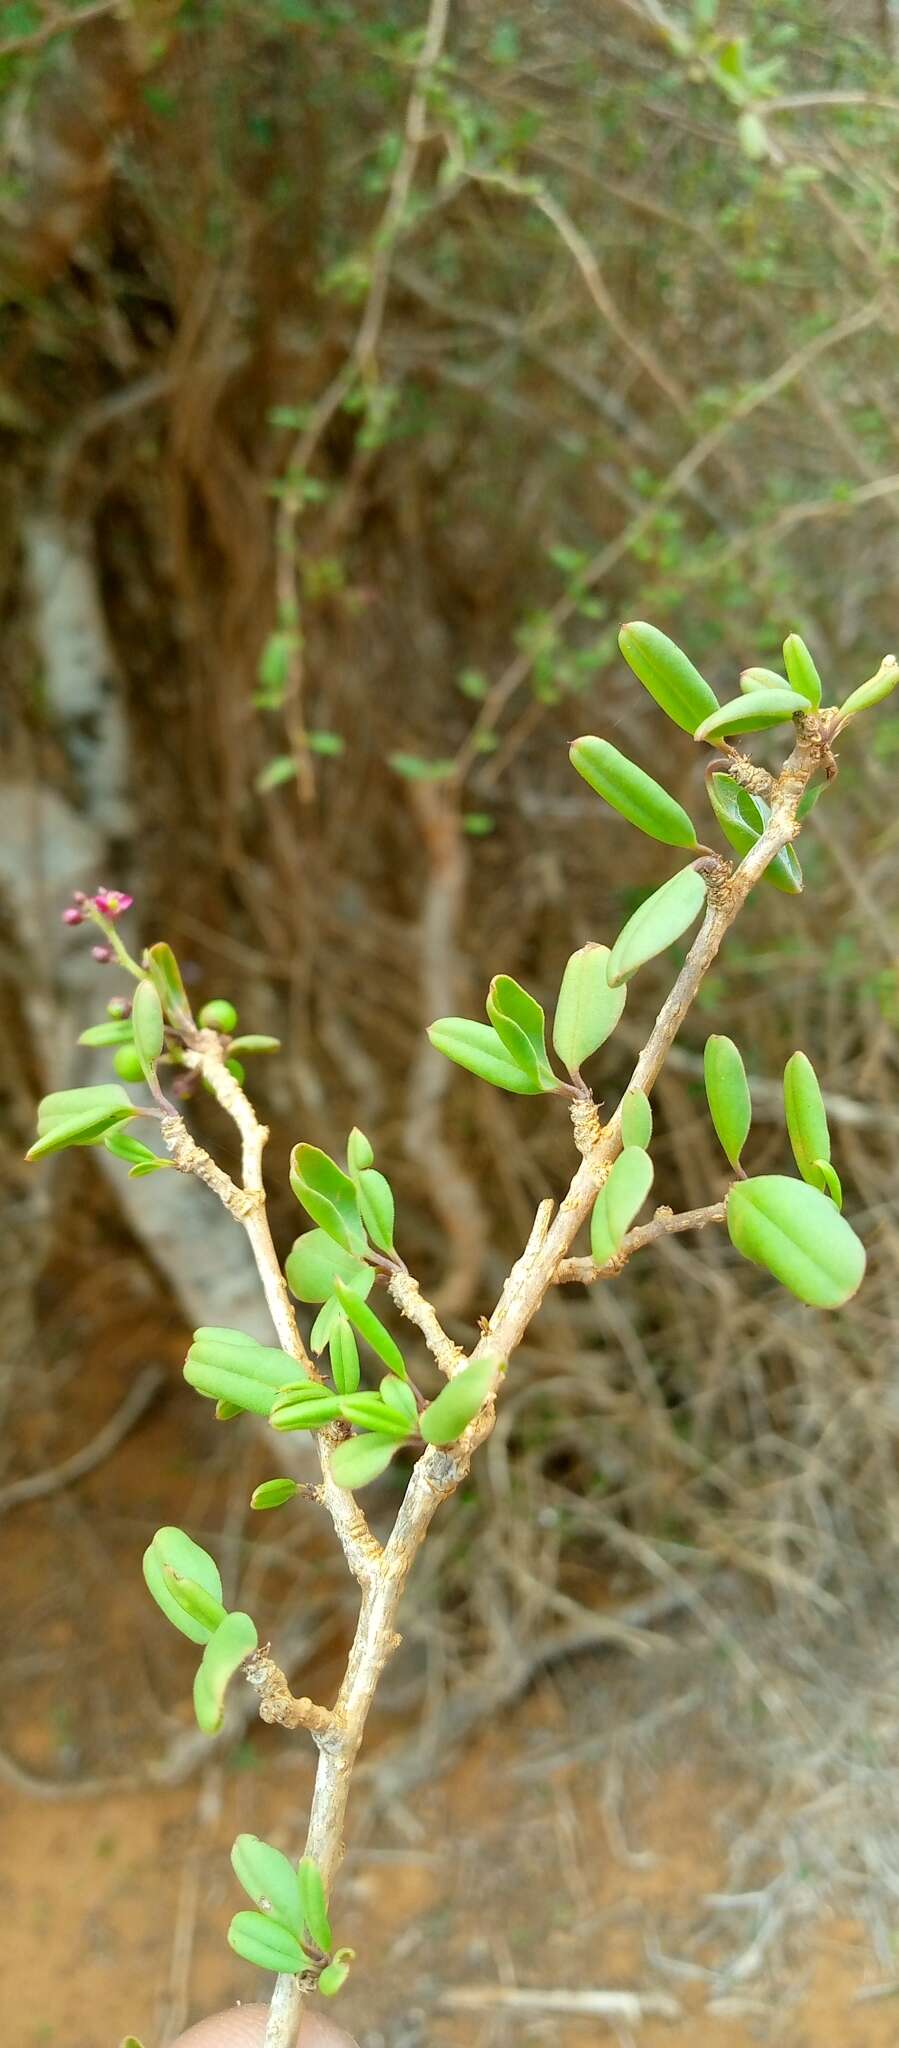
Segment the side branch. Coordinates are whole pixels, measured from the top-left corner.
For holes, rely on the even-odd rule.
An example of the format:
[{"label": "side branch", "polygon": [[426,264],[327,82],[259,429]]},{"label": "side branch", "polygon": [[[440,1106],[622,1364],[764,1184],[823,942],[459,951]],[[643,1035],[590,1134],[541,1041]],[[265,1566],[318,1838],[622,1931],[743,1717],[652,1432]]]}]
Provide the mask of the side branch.
[{"label": "side branch", "polygon": [[444,1330],[431,1303],[422,1295],[419,1283],[408,1272],[400,1270],[391,1276],[388,1289],[392,1298],[406,1318],[418,1328],[441,1371],[450,1379],[466,1362],[463,1348],[452,1341]]},{"label": "side branch", "polygon": [[658,1208],[650,1222],[627,1233],[615,1257],[600,1267],[589,1256],[561,1260],[554,1275],[554,1284],[580,1283],[587,1284],[616,1276],[635,1253],[663,1237],[703,1228],[712,1223],[725,1222],[726,1204],[722,1202],[676,1214],[665,1205]]}]

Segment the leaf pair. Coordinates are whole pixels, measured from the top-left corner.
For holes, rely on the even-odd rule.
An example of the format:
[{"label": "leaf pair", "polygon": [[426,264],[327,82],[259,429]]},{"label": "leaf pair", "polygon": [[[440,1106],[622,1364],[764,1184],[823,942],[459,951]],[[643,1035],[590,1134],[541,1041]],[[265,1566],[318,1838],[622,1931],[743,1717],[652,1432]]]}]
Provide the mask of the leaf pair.
[{"label": "leaf pair", "polygon": [[115,1084],[100,1084],[93,1086],[53,1092],[39,1102],[37,1116],[38,1137],[25,1156],[29,1162],[71,1147],[90,1146],[100,1143],[117,1125],[133,1118],[138,1113],[124,1089]]},{"label": "leaf pair", "polygon": [[[484,1358],[473,1361],[456,1374],[419,1416],[407,1409],[406,1438],[415,1426],[426,1444],[443,1447],[456,1442],[482,1408],[496,1381],[498,1370],[495,1360]],[[354,1490],[370,1482],[385,1470],[399,1444],[372,1431],[369,1424],[366,1433],[355,1436],[331,1454],[331,1471],[338,1484]],[[415,1405],[411,1390],[383,1381],[380,1390],[381,1400],[396,1402],[401,1394],[408,1393],[414,1410]],[[342,1402],[342,1411],[346,1419],[365,1423],[366,1418],[357,1403]]]},{"label": "leaf pair", "polygon": [[202,1396],[226,1405],[229,1413],[250,1412],[268,1418],[278,1391],[301,1376],[302,1369],[296,1361],[276,1347],[267,1347],[243,1333],[225,1328],[201,1327],[195,1333],[183,1369],[185,1380]]},{"label": "leaf pair", "polygon": [[[260,1967],[291,1975],[318,1968],[322,1958],[331,1957],[333,1938],[321,1872],[315,1860],[305,1856],[296,1868],[283,1853],[254,1835],[243,1834],[236,1839],[231,1854],[232,1867],[242,1887],[258,1909],[254,1912],[241,1912],[233,1917],[228,1933],[229,1944],[240,1955]],[[344,1981],[352,1950],[341,1949],[321,1973],[317,1982],[327,1996]],[[339,1961],[343,1964],[338,1981],[326,1985],[325,1979]]]},{"label": "leaf pair", "polygon": [[355,1259],[364,1258],[369,1241],[387,1255],[394,1256],[395,1205],[392,1190],[384,1175],[373,1168],[373,1150],[362,1132],[353,1129],[348,1146],[348,1173],[319,1148],[305,1143],[296,1146],[291,1155],[290,1181],[293,1192],[316,1224],[338,1245]]},{"label": "leaf pair", "polygon": [[[771,816],[770,808],[763,799],[747,791],[731,775],[716,771],[707,778],[708,795],[717,821],[726,838],[742,859],[762,836]],[[797,894],[802,892],[802,872],[797,858],[791,846],[784,846],[765,869],[764,880],[785,893]]]},{"label": "leaf pair", "polygon": [[475,1075],[508,1092],[526,1095],[557,1092],[560,1085],[549,1063],[545,1043],[545,1017],[541,1005],[511,977],[502,974],[491,981],[486,1004],[489,1025],[462,1018],[438,1018],[427,1033],[434,1048]]},{"label": "leaf pair", "polygon": [[608,1265],[617,1254],[627,1232],[649,1193],[654,1177],[653,1164],[642,1144],[626,1145],[615,1161],[596,1199],[591,1218],[591,1251],[595,1264],[600,1267]]},{"label": "leaf pair", "polygon": [[231,1679],[257,1646],[257,1632],[250,1617],[239,1611],[227,1612],[223,1604],[220,1573],[212,1557],[181,1530],[167,1526],[157,1531],[144,1555],[143,1572],[149,1592],[169,1621],[192,1641],[205,1646],[194,1684],[194,1705],[197,1722],[203,1733],[216,1734],[223,1724],[225,1695]]}]

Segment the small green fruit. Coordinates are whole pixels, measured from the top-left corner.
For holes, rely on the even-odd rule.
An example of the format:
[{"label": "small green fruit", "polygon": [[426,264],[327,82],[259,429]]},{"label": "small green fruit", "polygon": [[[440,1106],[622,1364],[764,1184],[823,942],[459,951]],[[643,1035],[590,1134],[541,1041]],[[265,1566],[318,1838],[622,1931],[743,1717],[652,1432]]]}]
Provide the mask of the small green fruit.
[{"label": "small green fruit", "polygon": [[238,1015],[232,1003],[225,999],[212,999],[203,1006],[199,1013],[199,1024],[204,1028],[227,1034],[233,1033],[237,1026]]},{"label": "small green fruit", "polygon": [[114,1054],[113,1063],[116,1071],[121,1079],[130,1082],[138,1082],[144,1079],[143,1069],[137,1052],[133,1044],[120,1046]]}]

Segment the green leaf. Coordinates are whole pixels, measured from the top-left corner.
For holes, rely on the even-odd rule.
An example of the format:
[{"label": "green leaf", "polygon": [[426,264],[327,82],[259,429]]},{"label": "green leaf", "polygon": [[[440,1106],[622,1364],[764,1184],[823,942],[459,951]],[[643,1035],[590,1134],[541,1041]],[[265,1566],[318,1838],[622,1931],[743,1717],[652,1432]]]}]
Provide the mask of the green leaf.
[{"label": "green leaf", "polygon": [[679,647],[662,632],[645,622],[631,622],[621,627],[617,641],[625,660],[656,702],[676,724],[689,733],[694,733],[701,722],[717,710],[717,700],[713,691]]},{"label": "green leaf", "polygon": [[350,1132],[347,1144],[347,1160],[349,1174],[355,1179],[364,1171],[374,1165],[374,1152],[369,1140],[359,1128],[355,1126]]},{"label": "green leaf", "polygon": [[830,1163],[831,1143],[823,1096],[812,1064],[803,1052],[797,1050],[787,1062],[784,1073],[784,1102],[788,1133],[795,1160],[804,1181],[820,1189],[826,1184],[820,1169],[821,1162]]},{"label": "green leaf", "polygon": [[297,767],[292,755],[280,755],[271,759],[256,776],[254,786],[258,793],[265,793],[289,781],[296,780]]},{"label": "green leaf", "polygon": [[332,1477],[339,1486],[352,1490],[368,1484],[385,1470],[398,1448],[398,1442],[379,1434],[368,1434],[353,1437],[341,1444],[331,1453],[330,1466]]},{"label": "green leaf", "polygon": [[591,1251],[596,1266],[605,1266],[617,1253],[626,1234],[649,1192],[654,1178],[654,1168],[648,1153],[641,1147],[629,1146],[620,1153],[597,1196],[591,1219]]},{"label": "green leaf", "polygon": [[94,1112],[98,1118],[103,1112],[126,1108],[133,1115],[134,1107],[124,1089],[113,1082],[53,1092],[38,1103],[37,1119],[38,1134],[42,1136],[60,1123],[70,1121],[73,1117]]},{"label": "green leaf", "polygon": [[254,1489],[250,1499],[250,1508],[259,1511],[276,1509],[292,1500],[301,1491],[298,1483],[290,1478],[282,1477],[263,1482]]},{"label": "green leaf", "polygon": [[106,1150],[111,1154],[129,1164],[132,1169],[139,1169],[145,1172],[162,1170],[172,1167],[172,1162],[157,1155],[148,1147],[128,1134],[117,1125],[103,1137],[103,1143]]},{"label": "green leaf", "polygon": [[181,1029],[192,1024],[193,1020],[189,1002],[178,963],[170,947],[164,942],[159,942],[145,950],[144,963],[158,997],[165,1016],[176,1029]]},{"label": "green leaf", "polygon": [[279,1974],[296,1975],[311,1967],[311,1961],[297,1940],[287,1929],[261,1913],[242,1911],[234,1916],[229,1926],[227,1940],[232,1949],[244,1959],[260,1967]]},{"label": "green leaf", "polygon": [[387,1375],[379,1382],[379,1393],[384,1404],[404,1420],[408,1428],[415,1429],[418,1425],[418,1408],[415,1396],[411,1387],[407,1381],[401,1381],[392,1375]]},{"label": "green leaf", "polygon": [[820,1184],[835,1203],[837,1208],[841,1211],[843,1204],[842,1186],[838,1175],[829,1161],[821,1160],[815,1160],[814,1165],[821,1178]]},{"label": "green leaf", "polygon": [[651,1140],[653,1125],[653,1116],[650,1101],[644,1091],[630,1088],[622,1099],[620,1128],[622,1146],[627,1149],[634,1147],[646,1150]]},{"label": "green leaf", "polygon": [[99,1143],[116,1124],[129,1120],[135,1113],[132,1105],[126,1110],[110,1110],[100,1114],[88,1112],[55,1121],[49,1130],[31,1146],[24,1157],[30,1162],[74,1146],[89,1146]]},{"label": "green leaf", "polygon": [[162,1568],[164,1581],[173,1599],[179,1608],[205,1630],[207,1637],[215,1631],[225,1617],[226,1610],[222,1602],[210,1594],[196,1580],[182,1575],[171,1564],[164,1564]]},{"label": "green leaf", "polygon": [[394,1250],[395,1204],[391,1187],[385,1176],[375,1169],[367,1168],[356,1175],[356,1183],[359,1211],[370,1240],[385,1253],[392,1254]]},{"label": "green leaf", "polygon": [[545,1019],[543,1009],[530,994],[508,975],[498,975],[491,981],[486,1003],[488,1017],[506,1051],[528,1078],[536,1082],[541,1089],[556,1090],[556,1078],[548,1064],[545,1042]]},{"label": "green leaf", "polygon": [[299,1886],[305,1927],[316,1945],[324,1954],[329,1955],[334,1941],[327,1911],[327,1905],[323,1879],[317,1863],[311,1857],[303,1857],[298,1866]]},{"label": "green leaf", "polygon": [[706,1095],[714,1129],[727,1159],[735,1170],[739,1168],[741,1154],[751,1127],[751,1097],[744,1064],[736,1044],[727,1036],[714,1034],[707,1039],[704,1051],[704,1075]]},{"label": "green leaf", "polygon": [[[763,800],[742,788],[735,779],[724,773],[715,773],[707,778],[707,790],[714,814],[725,836],[742,858],[760,839],[771,816],[770,808]],[[792,847],[788,845],[779,851],[765,871],[763,879],[784,893],[797,894],[802,892],[802,871]]]},{"label": "green leaf", "polygon": [[696,742],[709,741],[727,733],[765,730],[786,722],[801,713],[807,713],[809,709],[808,701],[798,693],[786,688],[772,689],[753,689],[720,708],[697,728],[695,735]]},{"label": "green leaf", "polygon": [[828,785],[825,779],[807,788],[797,804],[796,813],[797,820],[802,821],[809,815],[825,792]]},{"label": "green leaf", "polygon": [[398,1345],[371,1308],[364,1302],[340,1280],[336,1278],[334,1292],[349,1320],[387,1368],[401,1379],[407,1379],[406,1365]]},{"label": "green leaf", "polygon": [[899,681],[899,664],[893,655],[884,658],[877,673],[851,693],[839,708],[841,725],[860,713],[872,707],[890,695]]},{"label": "green leaf", "polygon": [[332,1297],[323,1304],[314,1321],[309,1339],[309,1348],[316,1357],[328,1346],[338,1321],[343,1313],[336,1298]]},{"label": "green leaf", "polygon": [[340,1309],[329,1337],[329,1350],[333,1382],[338,1394],[351,1396],[360,1385],[360,1368],[358,1348],[353,1330],[344,1313]]},{"label": "green leaf", "polygon": [[80,1034],[77,1042],[82,1046],[98,1047],[130,1045],[134,1042],[130,1018],[105,1021],[88,1028]]},{"label": "green leaf", "polygon": [[741,672],[739,680],[741,693],[749,694],[755,691],[784,690],[789,687],[786,678],[778,673],[763,667],[751,666]]},{"label": "green leaf", "polygon": [[146,1078],[150,1082],[155,1070],[155,1064],[164,1048],[164,1020],[162,1006],[154,984],[149,979],[138,982],[133,999],[131,1019],[134,1044]]},{"label": "green leaf", "polygon": [[193,1695],[196,1720],[202,1732],[209,1735],[219,1732],[223,1723],[225,1695],[230,1681],[258,1645],[257,1630],[250,1617],[241,1611],[233,1611],[228,1614],[207,1643],[194,1683]]},{"label": "green leaf", "polygon": [[355,1957],[355,1951],[346,1947],[338,1950],[332,1960],[320,1973],[317,1983],[317,1990],[326,1997],[334,1997],[343,1986],[349,1973],[350,1961]]},{"label": "green leaf", "polygon": [[791,688],[806,698],[811,709],[817,709],[822,699],[822,681],[808,647],[798,634],[792,632],[783,643],[783,655],[788,681]]},{"label": "green leaf", "polygon": [[186,1613],[182,1605],[175,1599],[165,1576],[165,1566],[170,1566],[181,1575],[192,1580],[217,1602],[222,1602],[222,1583],[218,1569],[212,1557],[181,1530],[170,1526],[164,1526],[156,1532],[143,1557],[143,1573],[149,1592],[165,1616],[179,1631],[198,1644],[208,1643],[212,1630]]},{"label": "green leaf", "polygon": [[301,1938],[303,1930],[303,1908],[300,1884],[295,1866],[281,1851],[252,1834],[242,1833],[236,1838],[231,1851],[231,1864],[238,1882],[256,1906],[270,1918]]},{"label": "green leaf", "polygon": [[605,946],[589,943],[570,956],[564,971],[555,1013],[553,1039],[555,1051],[571,1076],[578,1074],[582,1065],[612,1034],[623,1012],[627,994],[626,987],[610,988],[607,971],[611,950]]},{"label": "green leaf", "polygon": [[341,1407],[340,1398],[325,1387],[308,1382],[297,1382],[281,1390],[273,1402],[269,1416],[270,1425],[281,1433],[326,1427],[340,1418]]},{"label": "green leaf", "polygon": [[276,1393],[302,1375],[302,1368],[287,1354],[274,1347],[266,1347],[240,1332],[205,1327],[196,1331],[183,1368],[185,1380],[202,1396],[217,1401],[223,1400],[242,1410],[269,1417]]},{"label": "green leaf", "polygon": [[229,1045],[229,1054],[267,1054],[279,1052],[282,1044],[276,1037],[260,1034],[248,1034],[232,1039]]},{"label": "green leaf", "polygon": [[375,1270],[336,1244],[324,1230],[314,1230],[296,1238],[285,1264],[285,1273],[290,1291],[297,1299],[306,1303],[326,1303],[333,1294],[335,1278],[339,1278],[364,1300],[375,1282]]},{"label": "green leaf", "polygon": [[673,944],[695,920],[704,906],[706,898],[706,881],[694,867],[688,867],[672,877],[639,906],[615,941],[608,964],[608,980],[613,987],[625,982],[646,962]]},{"label": "green leaf", "polygon": [[37,1116],[38,1137],[25,1156],[29,1162],[73,1146],[90,1146],[98,1143],[119,1123],[127,1121],[137,1113],[124,1090],[115,1084],[102,1084],[97,1086],[54,1092],[39,1102]]},{"label": "green leaf", "polygon": [[818,1189],[786,1176],[768,1175],[736,1183],[727,1194],[726,1214],[729,1233],[736,1250],[752,1262],[762,1266],[802,1301],[817,1308],[838,1308],[855,1294],[865,1273],[865,1248],[830,1198]]},{"label": "green leaf", "polygon": [[421,1414],[419,1425],[421,1435],[428,1444],[441,1446],[455,1443],[483,1406],[497,1379],[497,1361],[488,1357],[472,1362],[455,1375]]},{"label": "green leaf", "polygon": [[405,1416],[401,1416],[388,1404],[384,1402],[379,1392],[364,1391],[341,1399],[341,1415],[343,1420],[359,1428],[389,1436],[398,1441],[405,1440],[409,1433],[409,1426]]},{"label": "green leaf", "polygon": [[433,760],[429,760],[408,752],[397,751],[388,755],[388,764],[394,772],[411,781],[436,782],[452,780],[456,772],[455,763],[451,758]]},{"label": "green leaf", "polygon": [[317,1225],[344,1249],[357,1254],[364,1252],[365,1238],[359,1214],[356,1187],[348,1175],[321,1149],[308,1143],[293,1147],[290,1166],[290,1185],[296,1197]]},{"label": "green leaf", "polygon": [[459,1018],[441,1018],[429,1027],[428,1037],[435,1049],[471,1073],[495,1086],[520,1095],[538,1095],[544,1091],[541,1081],[526,1074],[510,1055],[495,1030],[476,1021]]},{"label": "green leaf", "polygon": [[568,751],[572,764],[585,781],[613,808],[646,835],[663,843],[692,849],[698,843],[695,829],[685,810],[663,787],[609,743],[595,736],[585,736],[575,741]]}]

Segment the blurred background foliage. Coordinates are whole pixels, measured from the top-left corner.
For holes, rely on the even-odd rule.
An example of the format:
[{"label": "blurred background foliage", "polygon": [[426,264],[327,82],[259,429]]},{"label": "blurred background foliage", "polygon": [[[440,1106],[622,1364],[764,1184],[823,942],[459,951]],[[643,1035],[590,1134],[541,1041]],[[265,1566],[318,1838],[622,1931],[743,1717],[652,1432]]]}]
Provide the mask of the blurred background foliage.
[{"label": "blurred background foliage", "polygon": [[[260,1074],[276,1235],[285,1251],[299,1220],[286,1185],[287,1147],[301,1136],[337,1151],[353,1121],[369,1131],[399,1190],[401,1248],[460,1336],[490,1307],[541,1196],[565,1187],[571,1140],[557,1111],[501,1098],[441,1063],[423,1035],[435,1014],[480,1010],[491,973],[516,973],[551,1007],[567,954],[589,937],[609,941],[661,859],[572,777],[566,743],[583,730],[611,736],[702,816],[702,765],[626,673],[615,648],[620,620],[645,616],[676,636],[727,697],[748,661],[776,664],[785,631],[807,636],[833,699],[864,678],[894,644],[899,489],[896,14],[888,0],[729,0],[414,4],[409,0],[157,0],[69,7],[17,0],[0,8],[0,258],[4,779],[24,880],[5,861],[10,1212],[23,1346],[90,1262],[110,1294],[136,1246],[91,1161],[66,1159],[46,1193],[20,1165],[37,1093],[61,1070],[34,1031],[64,1000],[20,905],[26,879],[54,921],[66,896],[52,852],[60,819],[86,822],[110,883],[133,890],[140,939],[167,936],[203,991],[233,996],[246,1027],[280,1034],[285,1054]],[[421,1568],[422,1602],[440,1600],[448,1633],[506,1659],[594,1616],[612,1589],[735,1568],[812,1617],[857,1591],[894,1523],[897,820],[893,787],[899,717],[889,706],[843,744],[840,780],[803,836],[806,896],[753,901],[658,1088],[657,1196],[679,1207],[718,1198],[724,1179],[697,1085],[705,1030],[731,1032],[757,1078],[756,1170],[784,1166],[778,1075],[802,1042],[828,1087],[848,1212],[871,1243],[871,1278],[845,1316],[815,1319],[711,1243],[673,1239],[613,1287],[551,1300],[523,1353],[490,1451]],[[47,534],[94,591],[73,698],[38,561]],[[613,1102],[663,992],[668,961],[641,974],[594,1088]],[[170,1414],[211,1451],[214,1430],[172,1373]],[[86,1372],[98,1334],[89,1317],[68,1326]],[[221,1150],[229,1140],[202,1103],[198,1127]],[[66,1448],[64,1407],[40,1452]],[[96,970],[94,1015],[112,990]],[[208,1221],[194,1190],[196,1247]]]}]

